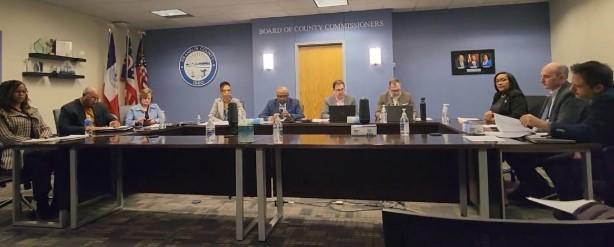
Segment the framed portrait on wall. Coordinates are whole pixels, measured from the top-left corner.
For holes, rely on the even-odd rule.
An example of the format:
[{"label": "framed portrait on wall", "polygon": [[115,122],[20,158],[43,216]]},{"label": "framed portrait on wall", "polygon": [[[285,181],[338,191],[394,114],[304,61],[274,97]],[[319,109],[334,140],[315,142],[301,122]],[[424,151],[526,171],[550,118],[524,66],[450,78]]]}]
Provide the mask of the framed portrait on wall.
[{"label": "framed portrait on wall", "polygon": [[484,49],[482,50],[475,50],[451,51],[451,57],[452,75],[460,75],[483,74],[495,74],[495,49]]}]

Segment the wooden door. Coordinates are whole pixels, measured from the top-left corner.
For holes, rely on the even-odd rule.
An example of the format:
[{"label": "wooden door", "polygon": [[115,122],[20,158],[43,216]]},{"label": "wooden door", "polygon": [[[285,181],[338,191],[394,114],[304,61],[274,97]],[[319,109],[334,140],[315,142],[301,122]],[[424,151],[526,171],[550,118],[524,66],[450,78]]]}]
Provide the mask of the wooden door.
[{"label": "wooden door", "polygon": [[299,98],[304,107],[305,117],[311,119],[316,118],[320,118],[320,114],[322,110],[323,102],[325,97],[332,95],[332,82],[339,79],[344,80],[343,65],[343,50],[341,44],[326,44],[322,45],[317,45],[299,46],[298,51],[298,78]]}]

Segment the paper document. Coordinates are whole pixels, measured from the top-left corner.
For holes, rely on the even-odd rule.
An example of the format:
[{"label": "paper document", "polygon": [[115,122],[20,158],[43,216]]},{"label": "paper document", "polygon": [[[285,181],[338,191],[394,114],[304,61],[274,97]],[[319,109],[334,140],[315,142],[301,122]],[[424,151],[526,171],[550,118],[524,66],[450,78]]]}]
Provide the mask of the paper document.
[{"label": "paper document", "polygon": [[484,135],[486,136],[463,136],[463,138],[471,142],[501,142],[505,140],[500,138],[499,138],[496,136],[488,135]]},{"label": "paper document", "polygon": [[479,121],[479,119],[477,118],[469,118],[461,117],[457,117],[458,122],[461,124],[462,124],[468,121]]},{"label": "paper document", "polygon": [[[220,125],[229,125],[229,121],[214,121],[214,125],[218,126],[218,125],[222,126]],[[206,122],[202,123],[199,125],[205,125],[208,123]]]},{"label": "paper document", "polygon": [[32,139],[24,141],[22,142],[25,143],[34,143],[49,142],[67,140],[71,140],[84,138],[87,136],[85,135],[68,135],[70,136],[55,137],[43,139]]},{"label": "paper document", "polygon": [[329,121],[329,119],[320,119],[314,118],[316,119],[312,119],[312,122],[315,123],[328,123]]},{"label": "paper document", "polygon": [[593,200],[585,200],[585,199],[570,201],[563,201],[547,200],[539,199],[531,197],[527,197],[528,200],[547,206],[553,208],[572,214],[579,208],[582,206],[592,202],[596,202]]},{"label": "paper document", "polygon": [[532,133],[532,130],[523,126],[520,121],[521,120],[494,113],[495,121],[497,128],[501,133],[498,137],[511,138],[518,138]]}]

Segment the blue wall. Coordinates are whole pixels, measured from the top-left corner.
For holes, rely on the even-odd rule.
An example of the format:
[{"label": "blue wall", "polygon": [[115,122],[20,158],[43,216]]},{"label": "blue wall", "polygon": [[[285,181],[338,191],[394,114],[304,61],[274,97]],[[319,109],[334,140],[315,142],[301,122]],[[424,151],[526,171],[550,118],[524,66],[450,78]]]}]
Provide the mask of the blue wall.
[{"label": "blue wall", "polygon": [[[253,48],[254,105],[257,111],[263,109],[267,100],[274,98],[274,90],[277,86],[284,85],[288,87],[291,94],[296,98],[296,44],[312,43],[342,42],[344,47],[345,77],[347,93],[356,97],[369,97],[373,109],[378,94],[386,90],[387,81],[391,78],[393,73],[392,58],[392,14],[390,10],[379,10],[377,11],[369,11],[307,16],[273,18],[256,20],[252,22]],[[351,23],[369,20],[382,20],[384,25],[376,27],[338,30],[327,30],[304,32],[286,32],[271,34],[261,34],[260,32],[263,28],[296,26],[319,25],[342,23]],[[382,51],[382,66],[369,66],[369,51],[370,47],[380,47]],[[274,53],[275,65],[274,70],[266,71],[262,68],[262,53]]]},{"label": "blue wall", "polygon": [[[145,53],[148,63],[149,81],[151,87],[154,91],[154,102],[158,103],[166,112],[169,121],[177,121],[194,120],[197,113],[201,115],[202,119],[205,120],[215,98],[219,97],[219,82],[226,80],[232,83],[233,96],[238,98],[247,103],[248,114],[252,116],[254,108],[249,102],[253,102],[251,24],[246,24],[206,27],[158,30],[148,31],[144,41],[145,45]],[[195,45],[203,45],[212,50],[217,59],[219,68],[213,82],[203,87],[191,87],[182,80],[179,71],[179,60],[182,53],[188,48]]]},{"label": "blue wall", "polygon": [[400,13],[393,14],[394,59],[396,63],[395,74],[403,82],[404,88],[409,89],[415,98],[426,97],[429,116],[439,118],[442,104],[447,103],[451,104],[450,117],[465,116],[480,117],[490,106],[494,92],[493,75],[473,75],[451,76],[450,52],[454,50],[495,49],[497,71],[508,71],[515,75],[524,93],[528,95],[541,95],[545,93],[540,83],[540,68],[551,60],[549,17],[548,3],[534,4],[473,8],[418,12]]}]

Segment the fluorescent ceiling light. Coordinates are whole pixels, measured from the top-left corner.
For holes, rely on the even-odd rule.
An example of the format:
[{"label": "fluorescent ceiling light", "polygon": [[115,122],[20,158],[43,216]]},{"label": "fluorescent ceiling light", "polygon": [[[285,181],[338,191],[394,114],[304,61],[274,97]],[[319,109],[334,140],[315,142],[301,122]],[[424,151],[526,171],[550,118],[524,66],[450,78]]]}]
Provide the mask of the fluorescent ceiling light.
[{"label": "fluorescent ceiling light", "polygon": [[344,5],[348,5],[348,0],[314,0],[315,4],[320,8],[327,7],[340,6]]},{"label": "fluorescent ceiling light", "polygon": [[168,17],[183,16],[187,16],[188,14],[178,9],[168,9],[170,10],[165,10],[151,11],[151,13],[164,17]]}]

